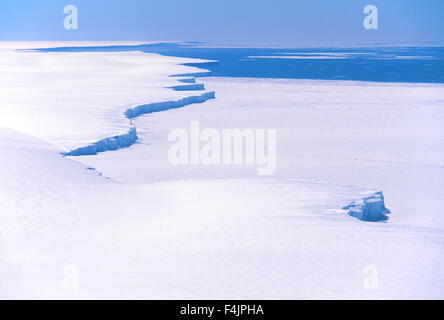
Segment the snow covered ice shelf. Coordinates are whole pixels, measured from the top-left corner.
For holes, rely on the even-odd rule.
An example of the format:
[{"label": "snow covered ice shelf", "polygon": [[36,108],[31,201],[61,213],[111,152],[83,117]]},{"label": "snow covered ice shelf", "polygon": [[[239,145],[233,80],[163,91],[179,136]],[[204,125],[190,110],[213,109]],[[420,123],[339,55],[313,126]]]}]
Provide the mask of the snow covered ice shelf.
[{"label": "snow covered ice shelf", "polygon": [[[197,62],[201,60],[166,57],[138,52],[119,52],[103,54],[99,52],[77,53],[53,53],[31,52],[25,49],[39,48],[51,45],[47,43],[29,42],[31,43],[7,43],[0,46],[0,66],[2,73],[0,80],[0,126],[12,128],[50,142],[56,145],[63,151],[68,152],[74,149],[87,146],[107,138],[122,135],[128,135],[132,127],[129,120],[125,115],[125,111],[143,105],[165,101],[178,100],[189,97],[187,92],[175,91],[167,87],[181,84],[178,79],[169,76],[176,73],[187,73],[200,71],[200,69],[180,65],[187,62]],[[69,45],[69,43],[59,43],[59,45]],[[15,51],[16,47],[24,51]]]},{"label": "snow covered ice shelf", "polygon": [[273,179],[308,178],[338,183],[361,186],[383,192],[387,207],[391,210],[390,221],[432,227],[443,227],[444,191],[444,133],[441,128],[444,117],[444,85],[381,83],[342,81],[318,81],[263,79],[201,78],[207,88],[216,91],[217,99],[175,111],[138,117],[135,121],[139,135],[139,143],[125,150],[77,159],[96,168],[120,181],[139,184],[149,180],[154,181],[203,178],[256,178],[256,167],[247,165],[229,166],[172,166],[167,160],[168,150],[172,143],[168,141],[168,133],[175,128],[190,129],[190,121],[199,120],[201,129],[212,128],[219,130],[226,128],[277,128],[277,169]]},{"label": "snow covered ice shelf", "polygon": [[[443,165],[441,122],[444,98],[442,85],[378,84],[354,82],[247,79],[202,79],[208,92],[216,91],[217,99],[183,108],[139,116],[130,123],[124,112],[139,105],[181,99],[198,93],[166,89],[180,84],[179,79],[168,75],[201,71],[178,64],[189,60],[133,52],[105,53],[57,53],[13,52],[10,44],[0,46],[4,71],[0,78],[0,298],[247,298],[443,298],[444,221],[442,217]],[[169,130],[176,128],[187,128],[192,120],[199,120],[203,128],[278,128],[277,172],[273,177],[257,178],[255,168],[244,166],[171,166],[167,160]],[[62,157],[61,152],[81,147],[129,130],[134,125],[140,141],[128,148],[92,156]],[[344,206],[371,196],[378,190],[383,190],[387,207],[393,211],[388,222],[364,222],[349,216]],[[377,287],[367,288],[366,283],[368,269],[377,270]],[[78,278],[74,288],[65,282],[73,270]],[[25,43],[12,45],[24,48],[49,46]]]},{"label": "snow covered ice shelf", "polygon": [[[350,217],[340,208],[342,204],[367,195],[369,191],[361,188],[304,180],[233,179],[172,181],[135,185],[121,184],[105,178],[74,161],[60,157],[58,149],[41,141],[2,128],[0,145],[1,149],[0,192],[2,196],[0,222],[1,298],[289,298],[430,298],[443,297],[439,284],[444,282],[442,273],[444,236],[441,229],[411,227],[387,223],[365,223]],[[364,287],[367,266],[375,266],[379,272],[378,290],[369,290]],[[74,290],[66,285],[66,278],[73,267],[78,273],[78,283]]]}]

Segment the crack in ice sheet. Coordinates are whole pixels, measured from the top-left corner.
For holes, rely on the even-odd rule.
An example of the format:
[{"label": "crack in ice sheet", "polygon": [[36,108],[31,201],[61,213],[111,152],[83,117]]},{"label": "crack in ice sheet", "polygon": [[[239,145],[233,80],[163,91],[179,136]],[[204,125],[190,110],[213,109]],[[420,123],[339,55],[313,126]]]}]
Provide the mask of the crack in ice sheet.
[{"label": "crack in ice sheet", "polygon": [[[95,155],[100,152],[112,151],[129,147],[135,143],[138,139],[136,128],[131,120],[141,115],[184,107],[191,104],[202,103],[215,98],[215,91],[209,91],[201,94],[182,98],[178,100],[165,101],[139,105],[135,107],[126,110],[124,114],[130,121],[131,128],[127,133],[105,138],[87,146],[78,148],[62,154],[65,156],[74,156]],[[204,84],[195,84],[194,77],[193,80],[185,79],[181,82],[188,82],[194,84],[169,87],[171,89],[177,91],[186,91],[205,90]]]}]

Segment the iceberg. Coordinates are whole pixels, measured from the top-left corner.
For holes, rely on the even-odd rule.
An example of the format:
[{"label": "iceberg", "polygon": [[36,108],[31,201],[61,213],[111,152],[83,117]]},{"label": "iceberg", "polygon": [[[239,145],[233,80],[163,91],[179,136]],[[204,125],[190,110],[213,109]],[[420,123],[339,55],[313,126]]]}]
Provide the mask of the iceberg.
[{"label": "iceberg", "polygon": [[389,220],[387,215],[391,211],[385,207],[384,198],[382,191],[380,191],[373,194],[358,201],[355,201],[346,206],[342,208],[347,211],[350,216],[357,218],[364,221],[372,221],[372,222]]}]

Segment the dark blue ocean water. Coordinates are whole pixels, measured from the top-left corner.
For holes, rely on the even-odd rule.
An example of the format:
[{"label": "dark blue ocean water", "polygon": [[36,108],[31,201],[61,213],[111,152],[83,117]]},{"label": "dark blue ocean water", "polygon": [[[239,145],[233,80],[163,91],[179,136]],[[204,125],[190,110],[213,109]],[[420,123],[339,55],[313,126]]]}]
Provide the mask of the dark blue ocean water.
[{"label": "dark blue ocean water", "polygon": [[206,47],[199,44],[187,43],[161,43],[148,45],[126,46],[92,47],[71,47],[44,49],[39,50],[50,52],[59,51],[79,52],[90,51],[138,51],[154,53],[170,56],[215,60],[218,63],[187,64],[208,69],[212,73],[202,76],[231,77],[285,78],[300,79],[351,80],[389,82],[405,82],[444,83],[444,47],[435,46],[395,47],[382,46],[376,47],[336,48],[302,48],[294,49],[272,48],[228,48]]}]

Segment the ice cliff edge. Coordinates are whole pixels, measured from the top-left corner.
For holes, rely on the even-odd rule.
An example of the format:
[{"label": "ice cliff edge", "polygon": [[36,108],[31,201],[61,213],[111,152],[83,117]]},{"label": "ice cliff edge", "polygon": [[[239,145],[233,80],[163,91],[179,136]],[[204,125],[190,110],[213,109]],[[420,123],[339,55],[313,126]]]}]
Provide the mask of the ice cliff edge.
[{"label": "ice cliff edge", "polygon": [[387,220],[388,218],[387,214],[391,211],[385,207],[384,198],[382,191],[380,191],[373,194],[358,201],[355,201],[342,208],[350,215],[361,220],[374,222]]}]

